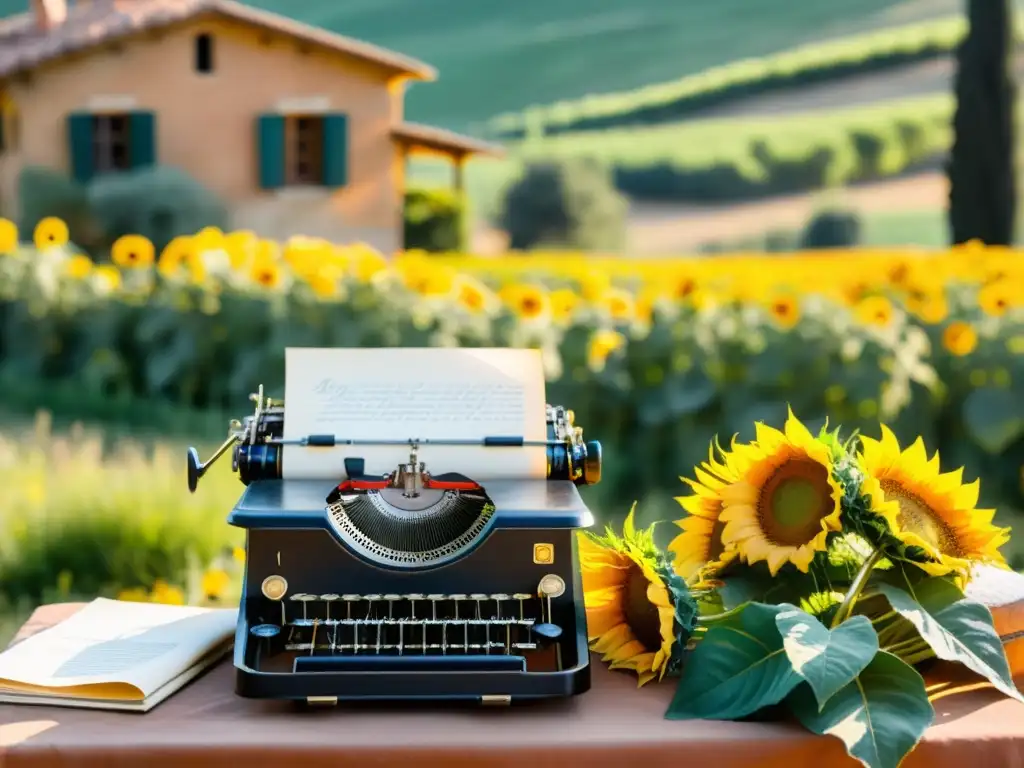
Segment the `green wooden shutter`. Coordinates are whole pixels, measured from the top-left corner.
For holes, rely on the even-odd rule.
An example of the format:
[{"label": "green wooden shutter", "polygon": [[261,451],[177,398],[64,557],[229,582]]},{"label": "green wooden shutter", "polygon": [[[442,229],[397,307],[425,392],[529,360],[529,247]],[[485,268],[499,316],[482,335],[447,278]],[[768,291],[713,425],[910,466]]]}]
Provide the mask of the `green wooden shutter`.
[{"label": "green wooden shutter", "polygon": [[94,173],[93,136],[93,116],[89,113],[72,113],[68,118],[68,143],[70,170],[74,179],[82,184],[90,181]]},{"label": "green wooden shutter", "polygon": [[283,115],[267,114],[259,117],[257,124],[257,137],[259,168],[259,184],[264,189],[275,189],[285,185],[285,123]]},{"label": "green wooden shutter", "polygon": [[323,119],[323,182],[326,187],[341,187],[346,185],[348,180],[348,156],[349,152],[348,127],[348,119],[346,114],[328,114]]},{"label": "green wooden shutter", "polygon": [[150,111],[137,111],[131,113],[129,119],[130,163],[132,169],[156,165],[157,160],[156,151],[156,121],[155,114]]}]

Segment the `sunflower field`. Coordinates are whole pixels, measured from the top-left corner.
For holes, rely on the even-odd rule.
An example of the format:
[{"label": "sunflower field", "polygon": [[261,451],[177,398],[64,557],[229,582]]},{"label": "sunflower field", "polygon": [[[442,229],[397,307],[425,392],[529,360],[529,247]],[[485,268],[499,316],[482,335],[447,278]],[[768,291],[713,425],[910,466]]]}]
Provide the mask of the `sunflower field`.
[{"label": "sunflower field", "polygon": [[19,233],[11,222],[0,222],[0,381],[7,407],[44,408],[76,418],[130,414],[163,431],[188,426],[190,441],[219,441],[227,420],[248,413],[248,395],[261,383],[275,396],[282,394],[285,346],[527,346],[544,351],[550,401],[573,409],[588,438],[602,441],[606,457],[602,484],[584,491],[603,520],[621,519],[638,499],[638,523],[677,517],[681,473],[705,460],[710,439],[751,438],[756,420],[780,427],[790,406],[813,431],[825,423],[877,437],[883,422],[903,441],[920,437],[940,455],[943,469],[965,468],[965,476],[981,477],[985,503],[1008,516],[1024,508],[1024,261],[1018,252],[970,245],[943,252],[892,251],[810,252],[788,255],[737,254],[710,258],[644,260],[610,256],[536,252],[495,259],[407,252],[388,258],[361,244],[340,245],[303,237],[274,243],[247,232],[208,230],[174,240],[159,254],[144,237],[126,236],[115,242],[108,263],[95,263],[67,243],[67,226],[47,218],[31,233]]}]

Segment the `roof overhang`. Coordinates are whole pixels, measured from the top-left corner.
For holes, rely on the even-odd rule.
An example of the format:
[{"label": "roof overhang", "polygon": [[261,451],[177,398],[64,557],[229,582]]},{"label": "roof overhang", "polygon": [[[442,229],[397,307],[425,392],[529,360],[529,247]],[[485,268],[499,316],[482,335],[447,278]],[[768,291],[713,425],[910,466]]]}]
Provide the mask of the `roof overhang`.
[{"label": "roof overhang", "polygon": [[414,123],[405,122],[392,129],[392,139],[409,154],[439,155],[453,160],[460,161],[471,156],[485,156],[500,158],[505,156],[505,150],[502,146],[442,129]]}]

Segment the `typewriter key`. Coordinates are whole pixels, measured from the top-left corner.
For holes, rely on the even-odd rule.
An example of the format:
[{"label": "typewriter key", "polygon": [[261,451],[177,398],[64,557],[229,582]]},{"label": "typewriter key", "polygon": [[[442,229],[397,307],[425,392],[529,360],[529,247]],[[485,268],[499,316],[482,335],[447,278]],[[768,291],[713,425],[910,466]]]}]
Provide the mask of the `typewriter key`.
[{"label": "typewriter key", "polygon": [[383,599],[387,601],[388,605],[388,620],[393,618],[393,602],[402,599],[401,595],[395,594],[383,594]]},{"label": "typewriter key", "polygon": [[341,596],[331,593],[333,594],[327,594],[321,595],[320,599],[326,603],[326,621],[330,623],[330,604],[333,602],[338,600]]},{"label": "typewriter key", "polygon": [[440,594],[431,594],[426,596],[425,598],[431,602],[432,610],[432,621],[437,621],[437,606],[439,602],[445,600],[447,596]]},{"label": "typewriter key", "polygon": [[459,603],[468,599],[468,596],[464,594],[448,594],[448,599],[454,602],[454,618],[456,621],[460,621],[459,614]]},{"label": "typewriter key", "polygon": [[342,600],[346,602],[346,620],[352,620],[352,604],[358,602],[362,599],[360,595],[354,594],[346,594],[342,596]]},{"label": "typewriter key", "polygon": [[292,599],[301,602],[303,607],[303,623],[308,625],[310,620],[309,621],[307,610],[308,603],[319,599],[316,595],[301,593],[294,596]]},{"label": "typewriter key", "polygon": [[250,628],[250,633],[254,636],[262,638],[271,638],[277,636],[280,632],[280,626],[269,624],[260,624]]},{"label": "typewriter key", "polygon": [[411,618],[414,620],[416,619],[415,609],[417,601],[426,599],[425,595],[419,594],[410,594],[405,597],[410,601]]},{"label": "typewriter key", "polygon": [[520,622],[525,622],[525,601],[531,599],[532,595],[524,593],[516,593],[512,595],[512,599],[517,600],[520,606]]}]

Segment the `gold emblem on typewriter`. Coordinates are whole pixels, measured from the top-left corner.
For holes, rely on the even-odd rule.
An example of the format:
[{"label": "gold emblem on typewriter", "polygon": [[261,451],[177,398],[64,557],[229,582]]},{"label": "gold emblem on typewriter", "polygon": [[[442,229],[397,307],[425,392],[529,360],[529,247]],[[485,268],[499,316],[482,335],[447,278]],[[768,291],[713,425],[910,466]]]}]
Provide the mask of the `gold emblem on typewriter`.
[{"label": "gold emblem on typewriter", "polygon": [[285,595],[288,587],[287,581],[281,576],[277,575],[272,575],[263,580],[261,589],[264,596],[271,600],[277,601],[282,599]]},{"label": "gold emblem on typewriter", "polygon": [[554,545],[546,543],[535,543],[533,549],[533,562],[536,564],[552,564],[554,561]]}]

